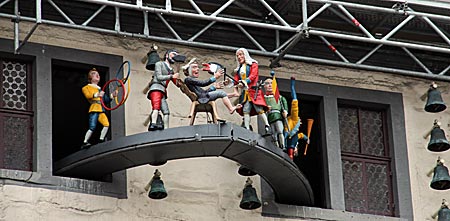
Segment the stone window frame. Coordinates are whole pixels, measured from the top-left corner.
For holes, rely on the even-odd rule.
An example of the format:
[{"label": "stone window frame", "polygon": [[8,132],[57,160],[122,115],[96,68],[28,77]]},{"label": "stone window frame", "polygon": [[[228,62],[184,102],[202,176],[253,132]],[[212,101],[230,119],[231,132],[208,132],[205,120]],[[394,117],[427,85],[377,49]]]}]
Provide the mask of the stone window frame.
[{"label": "stone window frame", "polygon": [[[0,56],[7,59],[19,59],[31,62],[32,88],[32,104],[34,113],[33,146],[33,166],[32,171],[25,171],[0,169],[0,184],[5,185],[16,185],[68,191],[121,198],[127,198],[127,180],[126,171],[119,171],[112,174],[112,182],[104,182],[57,176],[53,175],[52,142],[52,126],[51,122],[52,118],[52,60],[62,60],[68,62],[91,64],[105,67],[109,69],[109,78],[115,78],[114,71],[122,64],[123,60],[122,56],[101,53],[41,44],[32,43],[28,43],[21,49],[20,54],[14,54],[14,41],[6,39],[0,39]],[[124,108],[120,108],[111,113],[113,120],[111,130],[112,137],[120,137],[125,135],[125,112]]]},{"label": "stone window frame", "polygon": [[[274,201],[275,197],[269,185],[261,178],[261,191],[263,205],[262,212],[263,216],[278,217],[307,218],[323,220],[371,220],[382,219],[388,221],[400,221],[413,220],[412,196],[410,187],[409,162],[404,158],[408,156],[407,149],[403,97],[401,93],[390,92],[356,88],[309,82],[297,81],[296,88],[297,93],[301,94],[299,101],[304,97],[312,98],[319,101],[321,141],[322,145],[322,152],[325,186],[325,194],[326,208],[311,207],[279,204]],[[338,104],[346,104],[378,108],[382,107],[386,112],[386,118],[388,129],[388,142],[392,159],[392,186],[396,217],[392,217],[357,213],[345,211],[345,204],[342,169],[338,113]],[[280,91],[289,92],[290,82],[286,79],[277,79]]]}]

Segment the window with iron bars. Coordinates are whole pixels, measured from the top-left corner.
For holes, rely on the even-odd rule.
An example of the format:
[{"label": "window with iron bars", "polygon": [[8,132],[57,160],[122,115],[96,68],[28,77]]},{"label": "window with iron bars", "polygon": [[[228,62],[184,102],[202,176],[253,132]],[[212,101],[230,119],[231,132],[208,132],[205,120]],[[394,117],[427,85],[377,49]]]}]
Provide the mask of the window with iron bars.
[{"label": "window with iron bars", "polygon": [[2,73],[0,78],[1,82],[0,89],[0,169],[8,169],[30,171],[32,170],[32,152],[33,116],[31,94],[31,69],[29,63],[15,60],[0,59]]},{"label": "window with iron bars", "polygon": [[391,175],[391,158],[387,140],[385,111],[381,110],[373,110],[352,106],[339,106],[338,110],[341,150],[345,203],[346,211],[379,215],[394,216],[393,199]]}]

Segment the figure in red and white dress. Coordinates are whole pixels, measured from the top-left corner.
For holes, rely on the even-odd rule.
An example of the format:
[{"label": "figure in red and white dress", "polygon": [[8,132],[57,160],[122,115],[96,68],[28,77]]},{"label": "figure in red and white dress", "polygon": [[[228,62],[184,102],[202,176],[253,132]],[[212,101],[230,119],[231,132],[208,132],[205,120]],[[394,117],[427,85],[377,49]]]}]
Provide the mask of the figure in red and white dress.
[{"label": "figure in red and white dress", "polygon": [[[265,125],[266,134],[270,134],[270,128],[265,112],[268,111],[268,107],[265,101],[259,80],[258,63],[257,61],[251,58],[248,52],[245,48],[241,48],[236,51],[237,68],[234,71],[234,78],[235,82],[239,82],[234,89],[232,96],[236,97],[239,96],[239,102],[242,106],[242,108],[236,110],[240,115],[244,117],[244,127],[250,130],[250,116],[258,115],[263,121]],[[242,92],[239,94],[238,88],[242,88]]]}]

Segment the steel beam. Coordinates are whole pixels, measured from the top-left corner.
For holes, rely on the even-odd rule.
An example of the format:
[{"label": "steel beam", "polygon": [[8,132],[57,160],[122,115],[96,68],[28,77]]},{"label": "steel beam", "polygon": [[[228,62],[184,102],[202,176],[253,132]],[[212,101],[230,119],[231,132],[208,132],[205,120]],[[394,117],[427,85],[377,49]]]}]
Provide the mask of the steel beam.
[{"label": "steel beam", "polygon": [[[154,36],[147,36],[142,34],[138,34],[125,32],[116,32],[112,30],[73,24],[42,19],[42,23],[45,24],[77,29],[122,36],[133,37],[163,42],[188,46],[204,48],[216,50],[230,51],[233,52],[237,50],[237,47],[228,46],[215,44],[198,42],[193,42],[185,40],[173,39]],[[444,75],[430,75],[427,73],[407,70],[374,66],[370,65],[356,64],[317,58],[288,54],[287,53],[284,57],[288,59],[306,62],[310,62],[327,65],[342,66],[342,67],[353,68],[375,71],[387,72],[409,76],[442,81],[446,81],[450,82],[450,76]],[[263,51],[249,49],[250,53],[257,55],[272,57],[276,57],[280,53],[270,52],[261,52]],[[35,22],[36,18],[24,17],[20,19],[24,21]],[[12,19],[16,16],[0,13],[0,17]]]},{"label": "steel beam", "polygon": [[144,29],[143,31],[144,35],[148,36],[150,33],[148,18],[148,12],[144,11],[143,13],[144,19]]},{"label": "steel beam", "polygon": [[354,25],[361,30],[364,34],[368,36],[369,38],[374,39],[374,38],[371,33],[368,32],[365,28],[350,12],[346,10],[344,6],[340,5],[338,5],[338,8],[342,10],[340,11],[343,11],[345,15],[349,17]]},{"label": "steel beam", "polygon": [[[163,37],[149,36],[149,32],[146,28],[148,23],[144,24],[144,34],[122,32],[119,27],[112,30],[94,27],[89,27],[89,22],[100,12],[96,12],[90,18],[81,25],[74,24],[67,15],[65,19],[70,23],[45,20],[41,22],[48,24],[93,31],[116,34],[122,36],[130,36],[186,45],[191,45],[199,47],[213,48],[221,48],[225,50],[233,51],[237,48],[216,44],[212,44],[193,41],[207,30],[216,22],[220,22],[237,25],[241,29],[245,30],[245,26],[276,30],[275,43],[277,47],[273,52],[267,52],[262,45],[257,44],[256,40],[252,42],[256,45],[259,50],[250,50],[254,53],[274,57],[287,58],[297,60],[315,61],[321,63],[333,64],[337,61],[328,61],[324,59],[311,58],[300,56],[287,54],[288,50],[298,42],[299,31],[308,27],[308,23],[317,16],[324,10],[333,4],[340,8],[345,13],[346,7],[366,10],[370,10],[392,14],[404,14],[394,9],[338,1],[316,0],[310,0],[310,2],[319,2],[324,4],[321,8],[304,21],[304,15],[307,13],[302,14],[303,23],[296,25],[282,25],[270,24],[248,18],[240,17],[235,17],[227,15],[217,16],[231,4],[236,0],[229,0],[217,10],[211,14],[207,15],[193,5],[195,11],[191,10],[174,9],[171,7],[147,6],[143,6],[141,0],[137,1],[133,4],[103,0],[79,0],[77,1],[98,4],[103,8],[108,6],[133,10],[156,14],[174,35],[176,39]],[[383,45],[388,45],[403,48],[410,48],[427,51],[450,54],[450,47],[438,45],[429,45],[412,42],[403,42],[399,39],[391,40],[387,39],[400,29],[402,25],[398,26],[382,39],[375,39],[366,33],[366,37],[344,33],[334,30],[320,30],[311,28],[309,34],[317,36],[322,39],[331,38],[335,38],[361,42],[372,43],[378,45],[375,49],[352,67],[357,67],[366,69],[381,68],[380,70],[394,72],[408,72],[407,70],[395,69],[369,66],[360,64],[374,53]],[[191,18],[210,22],[206,27],[189,40],[184,40],[180,38],[176,32],[161,15],[165,14],[178,17]],[[449,45],[450,40],[447,35],[429,19],[445,21],[450,21],[450,16],[408,11],[408,15],[422,17],[444,40]],[[36,18],[23,17],[19,17],[17,12],[13,15],[4,14],[0,13],[0,17],[13,18],[13,19],[38,22],[41,18],[41,14],[37,13]],[[295,33],[289,40],[280,45],[279,38],[279,31],[291,32]],[[53,2],[52,0],[48,0],[53,7],[60,11],[60,14],[65,15]],[[18,39],[18,24],[15,24],[15,40]],[[249,39],[254,39],[251,35],[243,31]],[[335,64],[338,65],[350,65],[344,60],[343,64]],[[8,0],[4,0],[1,4],[6,4]],[[423,75],[428,73],[416,72]],[[166,5],[172,3],[168,0]],[[115,23],[120,25],[120,20]],[[411,19],[414,17],[409,17],[406,19]],[[116,16],[116,21],[119,17],[120,16]],[[190,0],[191,4],[195,2]],[[307,6],[304,3],[302,7]],[[350,18],[353,18],[350,13]],[[278,52],[283,49],[281,53]],[[258,0],[263,2],[267,1]]]},{"label": "steel beam", "polygon": [[448,67],[443,70],[443,71],[439,73],[439,75],[443,75],[448,71],[450,70],[450,64]]},{"label": "steel beam", "polygon": [[190,3],[193,7],[199,14],[204,15],[204,13],[203,12],[193,0],[189,0]]},{"label": "steel beam", "polygon": [[165,25],[172,33],[178,40],[181,40],[181,38],[177,33],[165,19],[161,14],[156,14]]},{"label": "steel beam", "polygon": [[102,5],[95,13],[94,11],[94,14],[89,17],[82,25],[86,26],[87,25],[102,11],[103,11],[104,8],[106,8],[106,5]]},{"label": "steel beam", "polygon": [[374,39],[363,37],[343,34],[330,32],[328,31],[314,30],[310,30],[310,32],[309,33],[313,35],[329,37],[342,39],[356,41],[371,43],[376,44],[383,44],[393,46],[411,48],[421,50],[437,52],[442,53],[450,54],[450,48],[439,47],[433,46],[423,45],[412,43],[401,42],[397,41],[393,41],[378,39]]},{"label": "steel beam", "polygon": [[201,30],[198,32],[193,36],[189,39],[187,40],[189,41],[193,41],[207,30],[213,25],[217,22],[213,21],[211,22]]},{"label": "steel beam", "polygon": [[[404,15],[403,11],[399,11],[391,8],[386,8],[375,6],[366,5],[349,2],[336,1],[330,0],[308,0],[311,2],[326,3],[334,5],[341,5],[350,8],[354,8],[359,9],[368,10],[393,14]],[[435,14],[418,12],[412,11],[408,11],[409,16],[410,15],[414,15],[418,16],[431,18],[444,21],[450,21],[450,16],[440,15]]]},{"label": "steel beam", "polygon": [[[410,15],[398,25],[392,30],[382,38],[382,40],[386,40],[389,38],[393,35],[405,25],[412,19],[416,16],[414,15]],[[381,49],[382,44],[380,44],[361,59],[357,62],[357,64],[361,64],[362,63],[378,50],[380,47]]]},{"label": "steel beam", "polygon": [[327,45],[330,50],[341,58],[344,62],[349,63],[349,61],[334,47],[325,37],[321,36],[319,36],[322,41]]},{"label": "steel beam", "polygon": [[403,47],[401,48],[418,64],[429,74],[433,74],[418,58],[411,52],[407,49]]},{"label": "steel beam", "polygon": [[64,11],[59,8],[53,1],[54,0],[47,0],[50,4],[51,5],[59,12],[62,17],[63,15],[63,18],[71,24],[75,24],[70,18],[70,17],[65,14]]},{"label": "steel beam", "polygon": [[4,0],[4,1],[0,3],[0,8],[4,5],[10,1],[11,0]]},{"label": "steel beam", "polygon": [[20,19],[19,8],[19,2],[20,1],[16,0],[14,2],[14,18],[13,16],[14,22],[14,47],[15,53],[17,53],[17,49],[19,46],[19,23]]},{"label": "steel beam", "polygon": [[259,0],[260,3],[270,11],[279,22],[285,26],[291,27],[290,26],[279,14],[278,16],[278,13],[273,9],[272,8],[272,7],[263,0]]},{"label": "steel beam", "polygon": [[19,53],[21,48],[26,44],[31,36],[37,28],[40,23],[35,23],[30,31],[25,37],[16,49],[15,48],[15,53],[17,54]]},{"label": "steel beam", "polygon": [[[319,15],[332,4],[325,4],[314,13],[306,20],[309,22],[310,22]],[[293,36],[286,41],[280,46],[276,47],[278,48],[273,51],[273,52],[277,53],[294,39],[296,35],[294,34]],[[296,28],[299,32],[303,27],[303,23],[300,23]]]},{"label": "steel beam", "polygon": [[241,25],[236,24],[236,25],[240,30],[242,32],[248,37],[251,42],[252,40],[253,45],[254,43],[256,47],[257,46],[260,50],[265,52],[266,50],[256,41],[257,40],[253,38]]}]

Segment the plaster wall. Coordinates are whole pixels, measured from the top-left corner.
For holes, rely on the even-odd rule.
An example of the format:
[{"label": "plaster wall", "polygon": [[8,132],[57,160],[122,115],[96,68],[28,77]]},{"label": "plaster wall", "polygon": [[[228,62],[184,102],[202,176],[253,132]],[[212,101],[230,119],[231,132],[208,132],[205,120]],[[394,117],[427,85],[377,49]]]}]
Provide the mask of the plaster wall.
[{"label": "plaster wall", "polygon": [[[30,188],[25,185],[3,185],[0,181],[0,220],[185,220],[292,220],[285,218],[261,217],[261,209],[253,211],[243,211],[238,207],[245,178],[237,174],[238,164],[220,157],[171,161],[162,167],[143,166],[127,170],[129,199],[122,199],[38,188]],[[427,113],[423,109],[425,102],[419,98],[427,91],[430,80],[398,75],[289,61],[284,60],[276,71],[278,78],[288,78],[294,74],[298,80],[326,84],[402,93],[403,97],[408,154],[404,159],[409,161],[411,186],[399,186],[411,190],[415,220],[431,220],[430,216],[439,208],[443,197],[450,201],[450,192],[432,190],[429,186],[431,178],[426,175],[434,166],[438,156],[450,161],[450,151],[438,154],[430,152],[425,148],[429,141],[421,137],[431,128],[434,118],[442,122],[441,129],[450,132],[450,111],[434,114]],[[233,53],[159,43],[141,39],[121,37],[45,25],[40,25],[29,40],[31,42],[103,53],[120,55],[132,63],[131,78],[131,93],[125,105],[126,135],[144,132],[148,129],[143,124],[151,110],[150,104],[143,92],[151,77],[151,72],[147,71],[141,60],[146,54],[151,44],[157,43],[161,57],[167,48],[176,48],[189,59],[196,56],[200,62],[216,61],[225,65],[229,73],[237,65]],[[168,101],[171,112],[170,127],[184,126],[189,124],[188,112],[191,101],[172,84],[168,88]],[[150,200],[143,189],[156,168],[160,169],[169,197],[161,201]],[[0,19],[0,38],[13,39],[13,24],[8,20]],[[240,125],[241,119],[237,114],[229,115],[223,104],[218,101],[219,115],[229,121]],[[252,56],[259,61],[260,76],[269,76],[269,57]],[[450,86],[448,82],[438,82],[445,103],[450,104]],[[20,36],[25,36],[33,24],[20,22]],[[254,185],[260,194],[259,177],[254,177]],[[195,123],[205,123],[206,118],[201,114]],[[208,78],[208,74],[203,72],[199,78]],[[253,127],[256,128],[256,119],[252,119]]]}]

